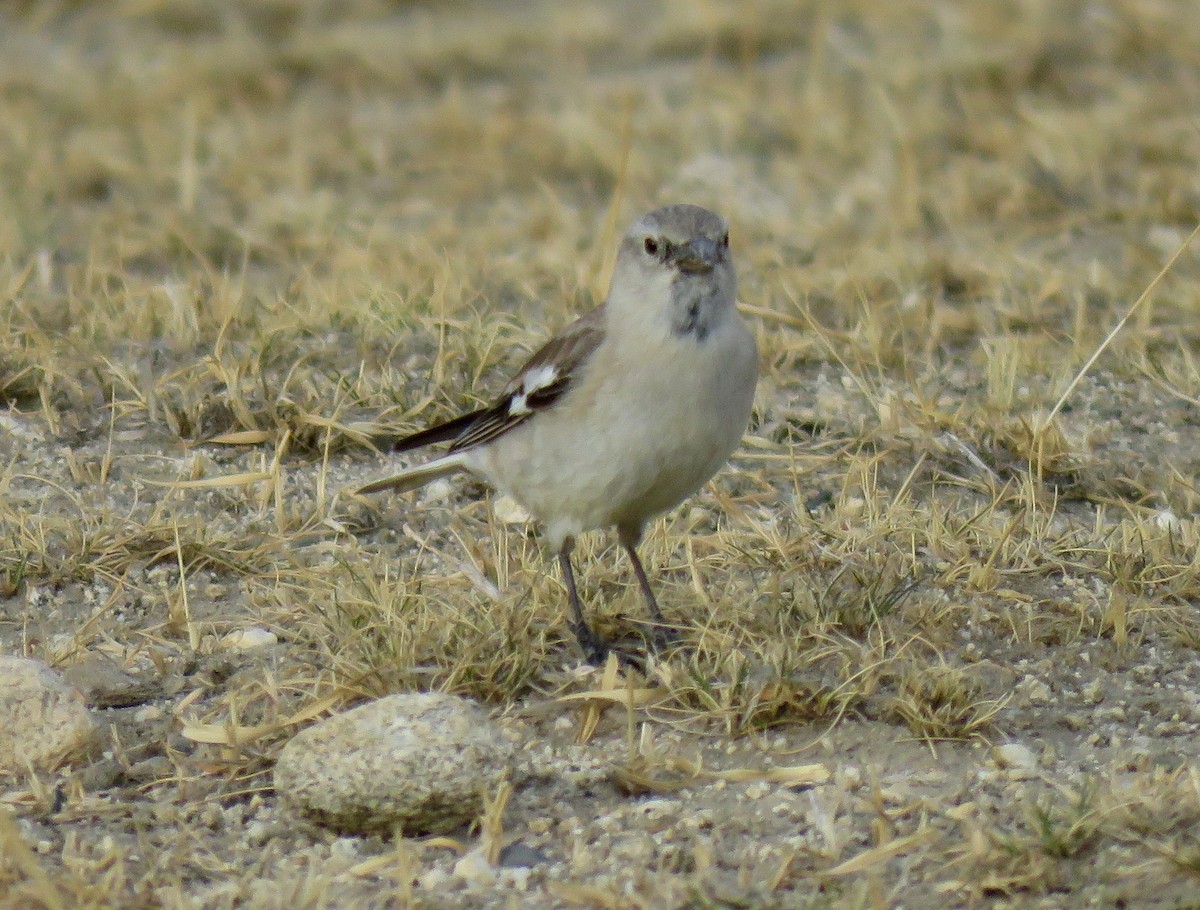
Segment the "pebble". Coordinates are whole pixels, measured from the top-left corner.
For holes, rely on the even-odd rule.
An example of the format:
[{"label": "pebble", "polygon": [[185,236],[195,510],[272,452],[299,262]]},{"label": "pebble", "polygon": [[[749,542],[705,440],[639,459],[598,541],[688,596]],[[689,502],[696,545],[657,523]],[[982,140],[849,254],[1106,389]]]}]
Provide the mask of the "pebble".
[{"label": "pebble", "polygon": [[536,866],[548,864],[551,860],[541,851],[519,842],[504,847],[500,852],[499,859],[499,865],[504,868],[530,868]]},{"label": "pebble", "polygon": [[249,627],[244,629],[235,630],[225,635],[221,640],[221,646],[228,650],[243,651],[250,651],[273,646],[278,643],[279,639],[275,633],[260,627]]},{"label": "pebble", "polygon": [[498,877],[498,870],[489,863],[483,848],[475,848],[464,854],[455,864],[453,874],[462,880],[469,886],[475,888],[489,887],[495,884]]},{"label": "pebble", "polygon": [[482,810],[483,795],[493,791],[509,773],[515,759],[514,750],[485,712],[469,701],[442,693],[391,695],[327,719],[297,734],[282,750],[275,769],[275,790],[291,805],[316,820],[339,829],[363,833],[402,830],[405,835],[447,833],[475,819]]},{"label": "pebble", "polygon": [[531,519],[529,514],[512,496],[502,495],[493,500],[493,513],[500,522],[506,525],[518,525],[528,523]]},{"label": "pebble", "polygon": [[1027,675],[1015,686],[1015,692],[1020,703],[1024,705],[1037,705],[1049,703],[1053,697],[1053,693],[1045,683],[1033,676]]},{"label": "pebble", "polygon": [[1081,691],[1081,694],[1084,702],[1090,705],[1097,705],[1103,702],[1104,698],[1104,688],[1102,680],[1098,678],[1084,685]]},{"label": "pebble", "polygon": [[508,867],[498,870],[498,882],[502,887],[519,891],[526,891],[529,887],[529,880],[533,870],[529,867]]},{"label": "pebble", "polygon": [[454,492],[455,487],[448,479],[442,478],[429,483],[423,490],[422,500],[426,502],[435,502],[448,499]]},{"label": "pebble", "polygon": [[33,659],[0,655],[0,774],[24,774],[29,765],[38,768],[54,768],[69,759],[87,754],[97,747],[101,731],[87,709],[83,695],[46,664]]},{"label": "pebble", "polygon": [[850,792],[857,792],[863,786],[863,779],[861,769],[855,766],[849,766],[836,770],[834,775],[835,785],[840,789]]},{"label": "pebble", "polygon": [[1154,516],[1154,520],[1159,529],[1172,532],[1178,532],[1181,528],[1181,522],[1178,516],[1173,512],[1169,510],[1161,510]]},{"label": "pebble", "polygon": [[148,723],[160,720],[164,717],[164,711],[159,705],[147,705],[138,709],[133,715],[133,719],[138,723]]},{"label": "pebble", "polygon": [[1006,770],[1010,779],[1015,780],[1023,780],[1037,777],[1037,757],[1031,749],[1023,744],[1014,742],[1005,744],[995,747],[992,751],[993,758],[999,768]]},{"label": "pebble", "polygon": [[166,780],[174,774],[176,768],[167,756],[152,756],[152,757],[133,763],[124,773],[129,780],[137,782],[146,782]]},{"label": "pebble", "polygon": [[421,888],[430,891],[443,892],[449,885],[452,877],[451,874],[435,866],[429,869],[420,876],[419,883]]}]

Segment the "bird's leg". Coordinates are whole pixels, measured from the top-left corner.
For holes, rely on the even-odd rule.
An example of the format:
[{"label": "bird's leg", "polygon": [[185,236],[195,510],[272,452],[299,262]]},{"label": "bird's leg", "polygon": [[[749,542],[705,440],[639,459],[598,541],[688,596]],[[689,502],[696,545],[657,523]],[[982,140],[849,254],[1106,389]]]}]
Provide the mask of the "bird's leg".
[{"label": "bird's leg", "polygon": [[558,552],[558,559],[568,593],[571,616],[569,623],[574,633],[587,661],[594,666],[601,666],[605,661],[609,651],[609,644],[589,626],[584,618],[582,604],[577,591],[570,555],[574,543],[569,538]]},{"label": "bird's leg", "polygon": [[665,650],[679,643],[678,629],[668,623],[659,606],[642,563],[636,549],[640,536],[640,532],[627,532],[619,529],[619,538],[632,563],[642,594],[646,602],[653,625],[653,644],[657,650]]}]

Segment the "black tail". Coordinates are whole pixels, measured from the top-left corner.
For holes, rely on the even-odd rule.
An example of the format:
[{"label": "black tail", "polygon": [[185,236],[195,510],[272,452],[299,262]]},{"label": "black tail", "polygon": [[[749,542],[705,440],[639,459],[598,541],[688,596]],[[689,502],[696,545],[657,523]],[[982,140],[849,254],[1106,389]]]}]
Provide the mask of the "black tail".
[{"label": "black tail", "polygon": [[400,452],[408,451],[429,445],[449,441],[456,439],[490,409],[484,408],[458,417],[417,432],[396,441],[392,447],[393,451]]}]

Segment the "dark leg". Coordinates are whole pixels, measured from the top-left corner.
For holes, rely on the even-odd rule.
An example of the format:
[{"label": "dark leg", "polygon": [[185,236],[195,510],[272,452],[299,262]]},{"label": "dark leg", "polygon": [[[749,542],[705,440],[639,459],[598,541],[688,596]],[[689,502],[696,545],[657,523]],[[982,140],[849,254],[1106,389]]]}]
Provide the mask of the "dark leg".
[{"label": "dark leg", "polygon": [[609,649],[608,643],[589,627],[584,617],[582,605],[577,590],[570,555],[573,548],[573,542],[568,540],[559,551],[558,559],[568,593],[571,617],[569,623],[588,662],[597,667],[605,662]]},{"label": "dark leg", "polygon": [[657,650],[664,650],[678,643],[679,638],[676,629],[667,622],[659,607],[643,565],[637,553],[636,546],[641,535],[639,531],[635,533],[619,530],[619,539],[630,559],[653,624],[653,642]]}]

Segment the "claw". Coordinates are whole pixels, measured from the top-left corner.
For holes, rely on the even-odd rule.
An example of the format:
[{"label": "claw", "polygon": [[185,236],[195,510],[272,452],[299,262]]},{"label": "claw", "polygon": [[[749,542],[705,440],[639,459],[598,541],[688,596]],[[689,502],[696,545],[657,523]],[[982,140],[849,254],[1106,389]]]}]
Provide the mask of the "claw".
[{"label": "claw", "polygon": [[570,623],[570,627],[574,633],[586,660],[590,665],[599,667],[605,663],[611,648],[610,644],[595,632],[585,623]]}]

